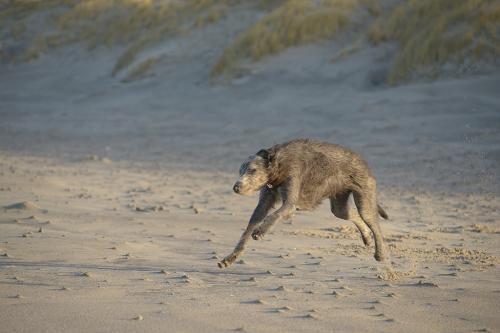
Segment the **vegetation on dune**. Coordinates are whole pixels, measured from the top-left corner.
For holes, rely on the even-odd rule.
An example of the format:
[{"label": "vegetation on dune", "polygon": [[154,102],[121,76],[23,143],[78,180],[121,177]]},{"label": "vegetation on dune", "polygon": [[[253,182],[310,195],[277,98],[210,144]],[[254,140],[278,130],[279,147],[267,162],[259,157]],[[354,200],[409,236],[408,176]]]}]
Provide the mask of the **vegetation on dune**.
[{"label": "vegetation on dune", "polygon": [[442,65],[448,62],[459,64],[469,60],[475,61],[487,58],[493,59],[500,57],[500,2],[496,0],[408,0],[401,3],[385,15],[376,20],[368,33],[369,38],[375,45],[388,41],[393,41],[399,44],[392,66],[387,78],[388,83],[395,84],[407,79],[414,73],[437,75]]},{"label": "vegetation on dune", "polygon": [[147,58],[147,59],[140,62],[129,72],[123,81],[128,82],[136,80],[141,78],[145,76],[156,63],[161,59],[157,58],[152,57],[154,58]]},{"label": "vegetation on dune", "polygon": [[361,41],[360,39],[356,40],[353,44],[342,49],[331,59],[332,64],[333,63],[342,60],[357,52],[361,49]]},{"label": "vegetation on dune", "polygon": [[289,0],[283,2],[261,19],[253,26],[239,35],[222,53],[213,67],[211,73],[212,77],[223,75],[232,75],[237,69],[238,64],[243,60],[257,61],[265,56],[280,52],[290,47],[333,37],[340,29],[348,24],[350,13],[358,6],[360,1],[354,0]]},{"label": "vegetation on dune", "polygon": [[[194,0],[172,1],[148,0],[59,0],[27,1],[15,0],[0,17],[0,22],[11,21],[10,35],[17,39],[26,39],[28,47],[21,52],[0,55],[5,60],[31,60],[51,48],[71,43],[82,42],[90,48],[105,46],[122,45],[126,47],[113,69],[113,76],[130,65],[141,51],[167,38],[197,29],[218,21],[225,15],[228,6],[236,2],[229,0]],[[19,31],[18,26],[27,26],[32,13],[41,13],[45,11],[49,12],[42,32],[34,33],[27,30]]]},{"label": "vegetation on dune", "polygon": [[[226,45],[211,69],[211,77],[232,77],[238,73],[243,63],[259,61],[264,57],[281,52],[291,47],[333,38],[345,27],[354,24],[363,37],[342,49],[332,58],[333,62],[346,58],[361,49],[367,40],[376,45],[389,42],[397,46],[393,54],[393,62],[387,77],[387,83],[395,84],[408,79],[415,75],[438,75],[445,64],[453,63],[459,66],[475,63],[480,59],[498,61],[500,54],[500,2],[496,0],[409,0],[392,1],[372,0],[263,0],[252,2],[236,0],[12,0],[0,11],[0,60],[6,61],[30,60],[53,48],[71,43],[82,43],[90,48],[120,45],[124,50],[118,57],[112,71],[113,76],[127,69],[124,81],[141,78],[160,62],[162,55],[157,54],[147,59],[138,60],[138,54],[170,37],[182,35],[217,22],[229,15],[236,5],[250,6],[263,16],[255,15],[255,22]],[[358,8],[366,8],[369,15],[361,22],[351,19]]]}]

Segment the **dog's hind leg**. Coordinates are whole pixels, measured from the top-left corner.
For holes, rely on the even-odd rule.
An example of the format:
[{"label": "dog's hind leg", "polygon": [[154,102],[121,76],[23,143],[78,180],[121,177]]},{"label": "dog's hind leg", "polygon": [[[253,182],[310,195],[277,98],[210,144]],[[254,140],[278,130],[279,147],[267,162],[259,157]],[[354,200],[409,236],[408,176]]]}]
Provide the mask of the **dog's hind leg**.
[{"label": "dog's hind leg", "polygon": [[334,215],[338,218],[351,221],[357,228],[361,234],[362,239],[364,244],[368,247],[372,244],[372,239],[370,231],[365,223],[361,218],[357,212],[349,208],[348,200],[351,192],[349,190],[348,192],[342,193],[330,198],[331,210]]},{"label": "dog's hind leg", "polygon": [[219,268],[224,268],[230,266],[242,253],[244,249],[246,244],[250,239],[253,232],[257,224],[261,222],[265,218],[268,213],[274,206],[279,197],[278,192],[274,189],[270,189],[266,187],[262,190],[261,190],[259,202],[252,215],[246,229],[241,236],[239,241],[234,249],[231,253],[218,263]]},{"label": "dog's hind leg", "polygon": [[375,242],[375,258],[378,262],[384,260],[386,256],[386,252],[382,234],[378,221],[378,217],[379,215],[376,197],[376,180],[370,177],[360,191],[354,191],[353,194],[354,201],[361,217],[368,227],[369,227],[373,234]]}]

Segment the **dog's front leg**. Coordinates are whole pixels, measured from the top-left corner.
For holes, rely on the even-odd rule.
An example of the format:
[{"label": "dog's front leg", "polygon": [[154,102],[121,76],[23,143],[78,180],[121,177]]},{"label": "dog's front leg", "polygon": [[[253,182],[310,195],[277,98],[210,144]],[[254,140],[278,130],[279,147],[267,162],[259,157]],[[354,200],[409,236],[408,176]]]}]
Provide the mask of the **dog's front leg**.
[{"label": "dog's front leg", "polygon": [[227,256],[222,260],[218,264],[219,268],[229,267],[242,253],[246,244],[250,238],[255,227],[259,223],[263,220],[271,209],[272,209],[278,198],[278,192],[274,189],[267,188],[267,187],[261,190],[259,202],[252,215],[246,229],[243,233],[240,239],[232,253]]},{"label": "dog's front leg", "polygon": [[295,205],[284,205],[275,212],[271,214],[265,218],[262,224],[253,229],[252,234],[252,238],[255,240],[263,239],[262,238],[271,228],[275,223],[283,221],[288,219],[292,217],[293,213],[295,210]]},{"label": "dog's front leg", "polygon": [[298,199],[299,191],[299,187],[295,182],[289,181],[283,185],[282,189],[283,205],[276,211],[265,218],[262,224],[256,227],[252,232],[252,239],[258,240],[262,238],[271,228],[275,223],[283,221],[292,217],[296,209],[296,203]]}]

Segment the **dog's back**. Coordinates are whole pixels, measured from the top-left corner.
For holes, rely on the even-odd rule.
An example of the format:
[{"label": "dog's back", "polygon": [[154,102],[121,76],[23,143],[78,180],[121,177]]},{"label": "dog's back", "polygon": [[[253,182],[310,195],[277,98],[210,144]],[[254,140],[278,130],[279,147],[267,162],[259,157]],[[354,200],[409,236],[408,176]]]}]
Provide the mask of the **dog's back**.
[{"label": "dog's back", "polygon": [[298,139],[271,147],[269,150],[274,157],[271,165],[271,169],[276,185],[288,178],[293,177],[298,178],[300,185],[299,209],[304,210],[313,209],[325,199],[336,195],[336,193],[357,190],[371,174],[366,162],[357,154],[347,148],[334,144],[307,139]]}]

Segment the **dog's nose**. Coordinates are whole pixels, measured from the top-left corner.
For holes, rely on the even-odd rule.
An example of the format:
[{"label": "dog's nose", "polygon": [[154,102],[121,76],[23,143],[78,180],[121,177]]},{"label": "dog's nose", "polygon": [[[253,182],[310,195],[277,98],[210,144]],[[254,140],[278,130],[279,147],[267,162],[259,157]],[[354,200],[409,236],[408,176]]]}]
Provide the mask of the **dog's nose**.
[{"label": "dog's nose", "polygon": [[233,190],[235,193],[239,193],[241,188],[241,184],[240,182],[236,182],[234,186],[233,185]]}]

